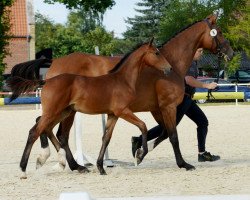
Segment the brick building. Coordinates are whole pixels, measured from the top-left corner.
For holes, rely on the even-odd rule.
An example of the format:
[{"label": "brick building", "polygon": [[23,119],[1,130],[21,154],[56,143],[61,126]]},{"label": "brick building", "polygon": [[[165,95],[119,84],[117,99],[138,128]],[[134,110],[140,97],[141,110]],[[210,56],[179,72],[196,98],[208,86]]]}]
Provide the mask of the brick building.
[{"label": "brick building", "polygon": [[33,0],[15,0],[14,4],[13,5],[10,9],[11,31],[12,38],[10,41],[9,47],[9,51],[11,55],[7,56],[4,61],[8,64],[5,70],[5,74],[9,74],[11,70],[14,65],[23,62],[30,60],[35,59],[35,18],[33,8]]}]

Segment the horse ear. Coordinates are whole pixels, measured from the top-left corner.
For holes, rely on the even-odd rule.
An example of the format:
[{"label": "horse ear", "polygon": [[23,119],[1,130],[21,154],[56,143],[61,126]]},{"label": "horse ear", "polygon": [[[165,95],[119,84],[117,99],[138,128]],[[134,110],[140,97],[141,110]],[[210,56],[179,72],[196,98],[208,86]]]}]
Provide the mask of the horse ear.
[{"label": "horse ear", "polygon": [[207,17],[207,18],[211,24],[215,24],[217,20],[218,15],[218,11],[216,14],[212,14],[208,16]]},{"label": "horse ear", "polygon": [[149,46],[152,46],[154,39],[154,37],[152,37],[149,43]]}]

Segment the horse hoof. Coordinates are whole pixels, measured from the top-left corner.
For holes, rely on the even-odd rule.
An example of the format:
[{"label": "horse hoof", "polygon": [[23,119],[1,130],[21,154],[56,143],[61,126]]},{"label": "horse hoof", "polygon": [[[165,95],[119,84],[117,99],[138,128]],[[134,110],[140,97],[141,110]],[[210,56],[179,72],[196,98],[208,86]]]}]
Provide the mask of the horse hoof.
[{"label": "horse hoof", "polygon": [[88,167],[92,167],[95,166],[91,163],[87,163],[83,165],[88,168]]},{"label": "horse hoof", "polygon": [[27,179],[27,176],[25,172],[22,172],[22,175],[20,177],[21,181],[23,179]]},{"label": "horse hoof", "polygon": [[135,161],[135,166],[137,166],[142,162],[143,158],[142,159],[143,151],[143,150],[139,148],[139,149],[136,150],[135,155],[135,159],[134,163]]},{"label": "horse hoof", "polygon": [[77,170],[79,173],[89,173],[90,172],[87,168],[83,166],[79,166]]},{"label": "horse hoof", "polygon": [[36,165],[36,169],[38,169],[42,167],[43,165],[40,160],[41,159],[37,158]]},{"label": "horse hoof", "polygon": [[191,165],[186,163],[185,169],[188,171],[196,170],[195,169],[195,167]]},{"label": "horse hoof", "polygon": [[61,164],[62,163],[58,163],[52,167],[54,170],[59,171],[63,171],[65,169],[65,165]]},{"label": "horse hoof", "polygon": [[37,158],[36,165],[36,169],[38,169],[42,167],[45,163],[47,159],[48,159],[50,155],[50,150],[48,146],[47,148],[43,148],[41,153],[40,154]]},{"label": "horse hoof", "polygon": [[100,175],[106,175],[108,174],[104,171],[106,170],[102,170],[101,172],[100,170]]},{"label": "horse hoof", "polygon": [[46,157],[40,155],[37,159],[36,164],[36,169],[38,169],[42,167],[45,163],[47,159]]}]

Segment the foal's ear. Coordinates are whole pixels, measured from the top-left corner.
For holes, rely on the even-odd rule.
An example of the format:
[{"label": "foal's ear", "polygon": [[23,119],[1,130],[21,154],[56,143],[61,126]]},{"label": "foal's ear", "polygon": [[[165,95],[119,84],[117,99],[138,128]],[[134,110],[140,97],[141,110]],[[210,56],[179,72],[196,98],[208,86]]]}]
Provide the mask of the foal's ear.
[{"label": "foal's ear", "polygon": [[152,46],[153,45],[154,37],[152,37],[149,43],[149,46]]}]

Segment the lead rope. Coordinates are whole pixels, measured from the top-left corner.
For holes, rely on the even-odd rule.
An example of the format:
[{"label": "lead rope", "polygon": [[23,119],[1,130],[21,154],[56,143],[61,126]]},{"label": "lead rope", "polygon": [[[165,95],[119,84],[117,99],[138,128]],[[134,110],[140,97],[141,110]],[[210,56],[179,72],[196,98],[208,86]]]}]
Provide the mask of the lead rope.
[{"label": "lead rope", "polygon": [[[219,79],[219,75],[221,63],[222,56],[219,52],[218,55],[218,62],[217,73],[217,77],[215,81],[213,82],[216,82],[218,85]],[[215,98],[212,93],[212,92],[217,90],[217,88],[213,89],[208,89],[207,98],[207,100],[214,99],[215,99]]]}]

